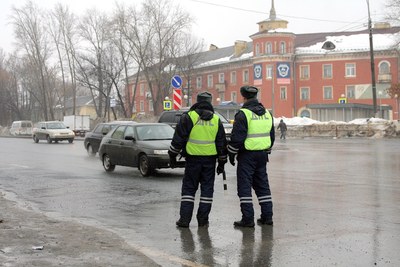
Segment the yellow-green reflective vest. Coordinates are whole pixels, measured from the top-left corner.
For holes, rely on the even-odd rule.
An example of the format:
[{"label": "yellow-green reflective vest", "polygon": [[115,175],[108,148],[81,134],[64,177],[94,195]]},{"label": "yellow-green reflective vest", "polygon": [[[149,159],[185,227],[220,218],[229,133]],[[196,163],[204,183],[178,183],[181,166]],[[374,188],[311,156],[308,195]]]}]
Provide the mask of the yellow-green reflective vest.
[{"label": "yellow-green reflective vest", "polygon": [[208,121],[201,120],[197,112],[193,111],[189,111],[188,114],[193,122],[193,126],[186,146],[186,150],[189,155],[210,156],[217,155],[217,153],[215,141],[218,130],[219,124],[219,117],[214,114],[212,119]]},{"label": "yellow-green reflective vest", "polygon": [[271,143],[270,132],[273,126],[272,123],[272,116],[267,109],[264,115],[259,116],[250,110],[244,108],[240,110],[243,111],[246,116],[248,127],[247,136],[244,145],[247,150],[262,150],[267,149],[271,147]]}]

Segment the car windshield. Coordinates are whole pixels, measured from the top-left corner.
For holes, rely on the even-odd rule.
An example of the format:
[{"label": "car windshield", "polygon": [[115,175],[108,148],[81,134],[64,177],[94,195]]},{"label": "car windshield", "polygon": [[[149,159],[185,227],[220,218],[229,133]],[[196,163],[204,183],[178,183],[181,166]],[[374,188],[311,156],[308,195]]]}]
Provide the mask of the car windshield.
[{"label": "car windshield", "polygon": [[66,127],[63,123],[57,122],[53,122],[55,123],[47,123],[47,129],[66,129]]},{"label": "car windshield", "polygon": [[144,126],[140,126],[136,127],[138,135],[138,139],[141,140],[172,140],[174,132],[174,129],[168,125],[148,125]]}]

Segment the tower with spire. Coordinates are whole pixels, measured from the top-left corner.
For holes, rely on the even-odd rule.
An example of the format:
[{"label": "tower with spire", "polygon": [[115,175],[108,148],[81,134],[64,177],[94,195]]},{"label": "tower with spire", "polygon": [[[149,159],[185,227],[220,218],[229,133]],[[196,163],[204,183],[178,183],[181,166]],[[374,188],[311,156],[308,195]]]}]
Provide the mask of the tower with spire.
[{"label": "tower with spire", "polygon": [[288,29],[287,28],[288,21],[281,19],[277,18],[276,15],[276,11],[274,5],[274,0],[272,0],[272,6],[270,10],[270,17],[260,22],[258,22],[259,28],[259,32],[261,32],[267,30],[275,30],[280,28],[284,29]]}]

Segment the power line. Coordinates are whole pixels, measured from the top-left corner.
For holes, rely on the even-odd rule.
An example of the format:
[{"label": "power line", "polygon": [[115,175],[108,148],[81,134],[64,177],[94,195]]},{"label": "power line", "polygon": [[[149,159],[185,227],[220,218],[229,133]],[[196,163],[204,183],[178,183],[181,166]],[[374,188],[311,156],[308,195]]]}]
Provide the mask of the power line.
[{"label": "power line", "polygon": [[[191,0],[189,1],[205,4],[227,8],[236,10],[260,14],[269,15],[269,13],[265,12],[258,11],[240,8],[235,7],[231,6],[224,5],[197,0]],[[279,16],[283,17],[300,19],[307,20],[315,21],[330,22],[341,23],[345,23],[350,24],[348,23],[353,23],[355,22],[341,21],[330,20],[318,19],[310,18],[294,16],[286,15],[279,14]]]}]

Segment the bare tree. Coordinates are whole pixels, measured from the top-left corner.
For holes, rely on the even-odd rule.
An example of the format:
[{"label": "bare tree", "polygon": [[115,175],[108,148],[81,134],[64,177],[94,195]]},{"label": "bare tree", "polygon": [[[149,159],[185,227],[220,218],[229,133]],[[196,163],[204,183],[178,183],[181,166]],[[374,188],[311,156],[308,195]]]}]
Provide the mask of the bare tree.
[{"label": "bare tree", "polygon": [[[99,100],[98,105],[98,117],[102,117],[103,103],[104,95],[106,95],[104,88],[104,70],[102,69],[103,63],[102,64],[104,51],[110,40],[110,32],[111,28],[109,19],[106,13],[100,11],[95,8],[87,10],[81,19],[78,27],[80,35],[85,43],[84,44],[84,50],[83,55],[80,56],[80,60],[85,60],[96,59],[90,63],[96,68],[97,84],[92,88],[97,88]],[[80,67],[80,72],[85,71],[85,68]],[[82,61],[80,64],[82,67]],[[104,102],[107,104],[108,101]]]},{"label": "bare tree", "polygon": [[14,32],[18,46],[22,48],[28,59],[34,67],[40,82],[41,102],[44,119],[49,120],[48,112],[52,107],[48,107],[47,90],[51,90],[50,89],[46,80],[47,64],[51,54],[51,49],[44,23],[45,20],[43,16],[44,12],[36,5],[32,1],[28,1],[22,8],[11,7],[12,12],[11,19],[11,23],[14,28]]}]

